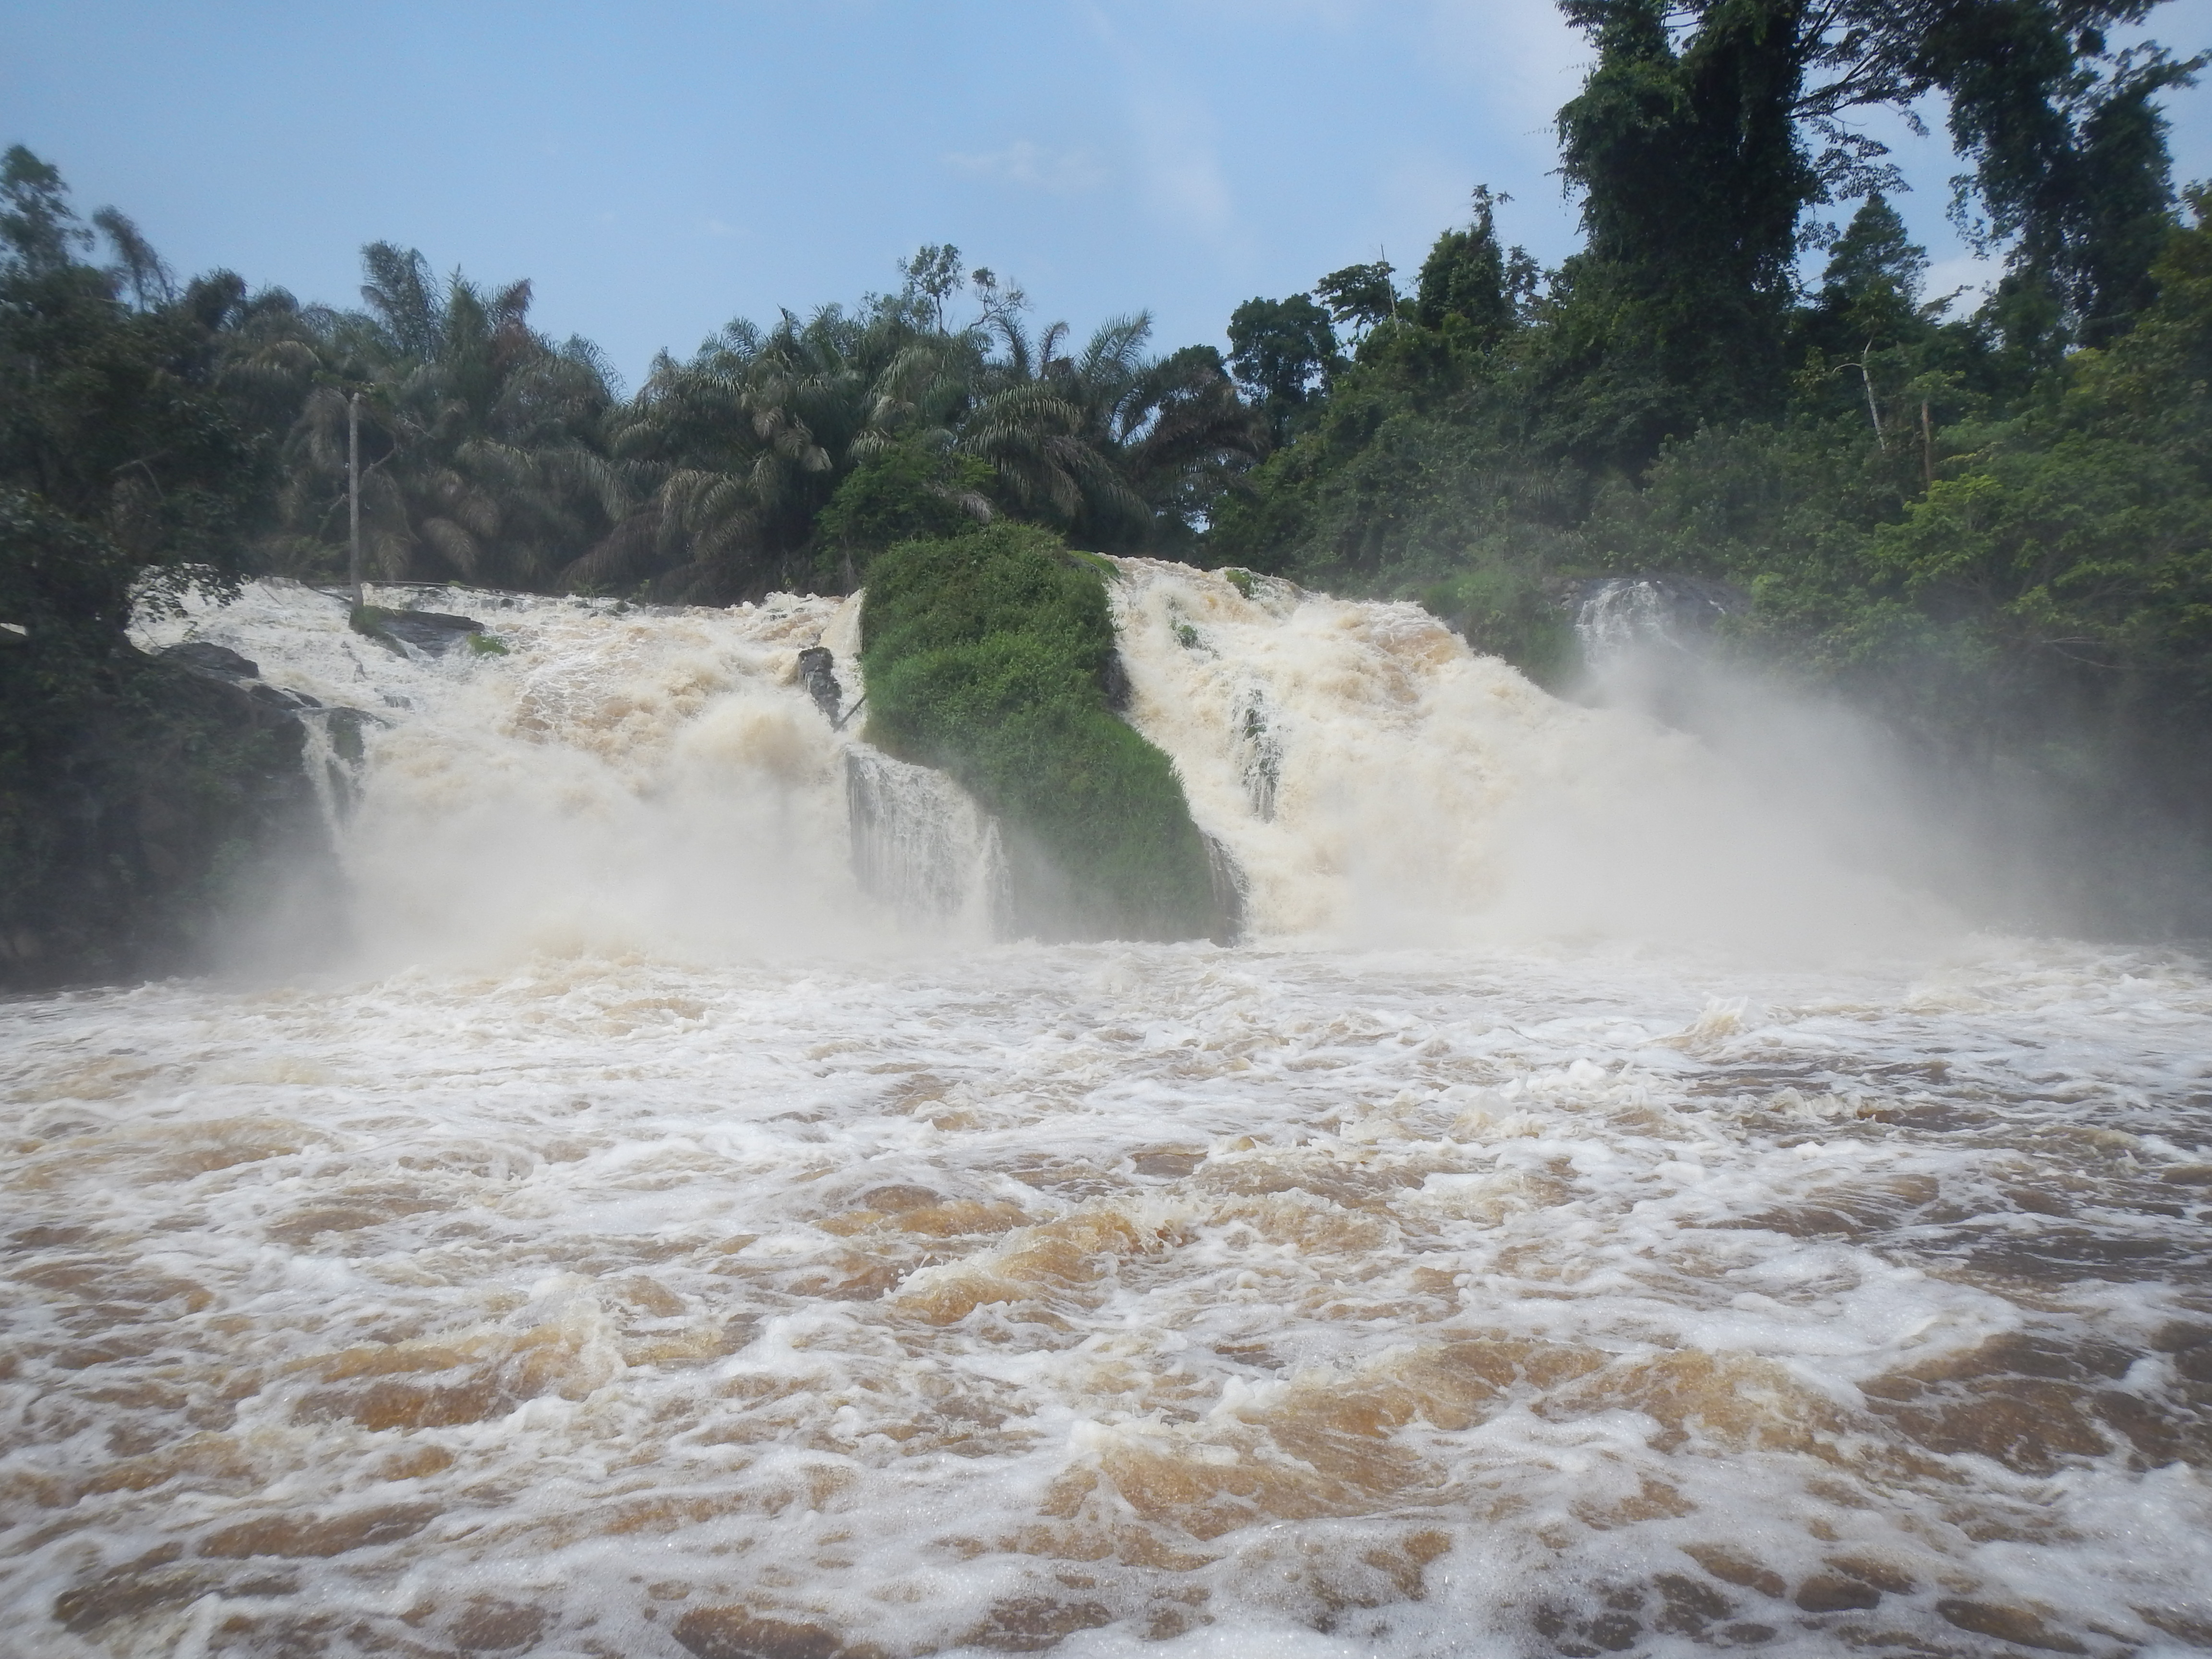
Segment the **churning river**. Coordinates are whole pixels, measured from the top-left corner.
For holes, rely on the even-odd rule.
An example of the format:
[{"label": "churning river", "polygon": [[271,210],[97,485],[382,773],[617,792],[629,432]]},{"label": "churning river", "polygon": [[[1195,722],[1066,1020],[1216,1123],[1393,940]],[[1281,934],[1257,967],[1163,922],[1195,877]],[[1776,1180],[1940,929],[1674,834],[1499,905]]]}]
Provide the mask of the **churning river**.
[{"label": "churning river", "polygon": [[[442,590],[404,598],[481,618],[506,653],[395,652],[348,631],[340,602],[281,584],[144,630],[225,646],[326,708],[306,717],[352,912],[344,965],[276,975],[283,915],[240,942],[234,975],[1,1003],[0,1651],[33,1657],[530,1654],[607,1659],[878,1659],[1051,1650],[1066,1659],[1392,1659],[1628,1653],[2160,1655],[2212,1645],[2212,980],[2179,955],[1979,935],[1829,851],[1819,823],[1674,732],[1547,697],[1408,607],[1348,604],[1133,560],[1115,588],[1133,721],[1168,751],[1243,887],[1245,943],[1151,945],[993,943],[995,831],[949,784],[860,744],[855,605],[810,599],[681,613]],[[820,643],[835,667],[811,692],[798,653]]]}]

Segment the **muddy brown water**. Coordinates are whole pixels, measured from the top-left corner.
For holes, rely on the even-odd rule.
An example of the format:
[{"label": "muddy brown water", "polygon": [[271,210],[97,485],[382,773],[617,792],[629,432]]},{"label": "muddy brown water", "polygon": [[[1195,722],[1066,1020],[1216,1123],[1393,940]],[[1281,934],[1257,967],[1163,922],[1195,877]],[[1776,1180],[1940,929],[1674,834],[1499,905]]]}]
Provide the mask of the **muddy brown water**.
[{"label": "muddy brown water", "polygon": [[0,1589],[23,1655],[529,1654],[758,1659],[999,1652],[1256,1656],[1800,1652],[2154,1654],[2212,1646],[2212,1274],[2211,985],[2184,959],[1992,942],[1943,968],[1788,975],[1620,956],[1014,947],[932,962],[707,970],[586,954],[486,978],[428,975],[266,994],[181,985],[0,1006],[5,1118]]}]

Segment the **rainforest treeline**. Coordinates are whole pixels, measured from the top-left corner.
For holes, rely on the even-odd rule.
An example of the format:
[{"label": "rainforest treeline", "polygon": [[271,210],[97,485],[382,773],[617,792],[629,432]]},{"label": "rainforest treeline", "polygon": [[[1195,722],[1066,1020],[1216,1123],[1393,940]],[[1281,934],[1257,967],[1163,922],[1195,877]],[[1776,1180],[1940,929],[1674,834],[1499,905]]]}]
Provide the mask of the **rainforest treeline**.
[{"label": "rainforest treeline", "polygon": [[[1227,319],[1227,343],[1156,354],[1141,313],[1080,336],[1039,322],[1019,288],[939,245],[902,260],[894,291],[725,329],[686,359],[663,355],[627,396],[593,345],[532,327],[530,287],[438,276],[410,249],[370,245],[358,307],[313,305],[223,271],[180,282],[122,214],[76,215],[56,167],[18,146],[0,166],[0,833],[16,849],[54,835],[35,780],[94,725],[131,726],[130,604],[264,573],[331,583],[347,567],[347,421],[359,418],[365,568],[371,579],[439,580],[718,605],[781,588],[849,589],[890,545],[1009,520],[1043,526],[1077,548],[1243,566],[1340,592],[1419,598],[1487,648],[1559,684],[1572,673],[1563,596],[1575,578],[1650,570],[1728,579],[1749,595],[1722,647],[1856,699],[1947,765],[2037,778],[2122,835],[2212,842],[2212,199],[2172,179],[2160,106],[2199,66],[2132,35],[2154,0],[1565,0],[1594,51],[1589,76],[1558,119],[1562,173],[1580,198],[1583,246],[1549,270],[1502,239],[1510,204],[1482,186],[1415,270],[1357,264]],[[1938,110],[1962,167],[1953,217],[2005,272],[1988,297],[1936,295],[1891,202],[1904,184],[1863,118]]]}]

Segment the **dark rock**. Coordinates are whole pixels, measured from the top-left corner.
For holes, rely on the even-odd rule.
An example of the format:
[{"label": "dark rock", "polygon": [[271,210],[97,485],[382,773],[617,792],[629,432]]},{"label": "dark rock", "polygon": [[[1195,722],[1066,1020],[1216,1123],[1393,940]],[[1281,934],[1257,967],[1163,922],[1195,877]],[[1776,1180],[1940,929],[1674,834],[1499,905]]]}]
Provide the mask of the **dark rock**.
[{"label": "dark rock", "polygon": [[258,665],[235,652],[207,641],[188,641],[172,647],[159,653],[165,659],[198,672],[210,673],[229,679],[258,679],[261,674]]},{"label": "dark rock", "polygon": [[1126,713],[1133,699],[1133,688],[1120,652],[1116,649],[1109,654],[1100,670],[1101,686],[1109,707],[1117,714]]},{"label": "dark rock", "polygon": [[1751,607],[1750,593],[1734,584],[1704,577],[1662,573],[1582,580],[1563,584],[1559,598],[1575,625],[1586,653],[1599,653],[1632,647],[1671,648],[1695,652],[1722,619],[1747,612]]},{"label": "dark rock", "polygon": [[835,673],[834,654],[825,647],[817,646],[802,649],[798,655],[798,674],[809,696],[827,718],[836,721],[842,704],[842,691]]},{"label": "dark rock", "polygon": [[1217,926],[1212,935],[1213,942],[1225,945],[1236,944],[1244,936],[1249,880],[1224,842],[1200,831],[1206,849]]},{"label": "dark rock", "polygon": [[338,758],[349,764],[358,764],[366,757],[365,732],[370,726],[388,726],[392,722],[371,712],[344,707],[335,707],[326,709],[325,716],[332,750]]},{"label": "dark rock", "polygon": [[319,701],[304,693],[263,683],[243,688],[248,696],[264,708],[287,714],[295,714],[303,710],[320,709],[323,706]]},{"label": "dark rock", "polygon": [[397,648],[410,648],[441,655],[469,635],[483,632],[483,624],[473,618],[433,611],[387,610],[380,607],[364,605],[355,608],[350,623],[355,630]]},{"label": "dark rock", "polygon": [[19,817],[0,829],[0,988],[29,989],[201,969],[232,952],[260,950],[259,940],[309,957],[337,935],[339,883],[303,758],[302,699],[213,666],[123,649],[109,659],[103,683],[44,709],[9,785]]}]

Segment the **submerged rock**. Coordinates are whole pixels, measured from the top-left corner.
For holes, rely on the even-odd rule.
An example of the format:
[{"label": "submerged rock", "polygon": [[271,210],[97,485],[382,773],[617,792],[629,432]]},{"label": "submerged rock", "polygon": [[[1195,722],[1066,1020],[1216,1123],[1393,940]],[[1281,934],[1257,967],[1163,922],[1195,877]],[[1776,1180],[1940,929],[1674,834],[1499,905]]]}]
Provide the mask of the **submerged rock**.
[{"label": "submerged rock", "polygon": [[1228,945],[1241,942],[1245,936],[1249,879],[1224,840],[1201,831],[1207,858],[1209,878],[1218,921],[1212,938],[1215,944]]},{"label": "submerged rock", "polygon": [[258,665],[235,652],[210,641],[189,640],[159,653],[161,662],[179,666],[246,700],[249,721],[264,720],[270,714],[289,715],[324,708],[320,701],[307,694],[262,682]]},{"label": "submerged rock", "polygon": [[1101,666],[1100,683],[1109,707],[1118,714],[1127,714],[1133,700],[1133,686],[1118,647],[1108,654]]},{"label": "submerged rock", "polygon": [[394,611],[366,605],[356,607],[349,621],[354,630],[398,649],[411,648],[433,654],[442,654],[469,636],[483,633],[484,624],[472,617],[423,611]]}]

